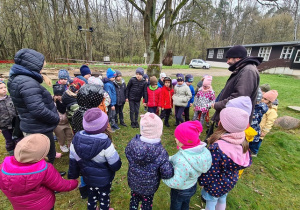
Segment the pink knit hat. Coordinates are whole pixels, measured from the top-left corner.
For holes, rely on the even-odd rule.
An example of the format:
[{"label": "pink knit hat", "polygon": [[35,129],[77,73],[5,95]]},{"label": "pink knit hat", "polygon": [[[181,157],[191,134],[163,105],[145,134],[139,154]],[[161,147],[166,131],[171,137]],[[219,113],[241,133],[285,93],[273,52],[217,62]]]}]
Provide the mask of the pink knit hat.
[{"label": "pink knit hat", "polygon": [[199,137],[203,129],[201,123],[198,121],[187,121],[177,126],[174,132],[174,134],[177,140],[183,144],[182,149],[187,149],[195,147],[201,144],[199,143],[201,142]]},{"label": "pink knit hat", "polygon": [[278,92],[275,90],[271,90],[263,94],[263,97],[272,102],[274,102],[278,96]]},{"label": "pink knit hat", "polygon": [[163,123],[161,119],[156,114],[147,112],[145,115],[141,115],[140,126],[140,132],[142,136],[147,138],[150,139],[157,139],[161,137],[163,129]]},{"label": "pink knit hat", "polygon": [[209,76],[204,77],[203,86],[211,86],[212,80],[212,76],[207,75]]},{"label": "pink knit hat", "polygon": [[249,114],[245,111],[239,108],[231,107],[227,107],[229,108],[224,108],[220,113],[220,121],[223,127],[227,132],[231,133],[235,133],[244,132],[244,130],[248,127],[249,121]]}]

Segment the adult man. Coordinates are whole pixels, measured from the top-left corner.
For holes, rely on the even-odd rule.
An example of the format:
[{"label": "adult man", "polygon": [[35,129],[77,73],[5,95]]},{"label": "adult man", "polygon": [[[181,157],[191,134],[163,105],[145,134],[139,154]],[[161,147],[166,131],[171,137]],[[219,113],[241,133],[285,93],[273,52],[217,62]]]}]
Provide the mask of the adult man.
[{"label": "adult man", "polygon": [[[258,69],[257,71],[257,66],[262,62],[263,58],[261,57],[247,57],[247,51],[245,47],[238,45],[229,49],[226,55],[227,60],[227,64],[231,66],[228,68],[232,73],[227,81],[225,86],[219,95],[216,103],[212,106],[216,111],[211,120],[218,123],[220,119],[219,115],[221,111],[226,105],[228,101],[234,98],[241,96],[250,96],[252,103],[252,113],[256,101],[256,97],[260,79]],[[251,122],[252,117],[251,115],[249,121]]]}]

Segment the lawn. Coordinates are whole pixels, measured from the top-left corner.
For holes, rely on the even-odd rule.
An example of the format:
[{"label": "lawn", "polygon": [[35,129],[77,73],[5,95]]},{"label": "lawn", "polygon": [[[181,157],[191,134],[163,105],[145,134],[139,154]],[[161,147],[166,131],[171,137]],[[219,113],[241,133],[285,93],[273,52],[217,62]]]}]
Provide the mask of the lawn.
[{"label": "lawn", "polygon": [[[278,128],[273,128],[271,132],[267,135],[263,143],[258,157],[253,159],[253,164],[250,168],[246,169],[236,186],[229,194],[227,198],[227,209],[300,209],[300,182],[299,178],[300,170],[300,130],[285,131]],[[125,148],[130,139],[140,130],[129,127],[123,128],[113,134],[113,141],[120,156],[123,164],[121,169],[117,172],[113,183],[111,195],[111,206],[118,210],[128,209],[130,197],[130,190],[127,183],[127,175],[128,163],[124,153]],[[300,100],[298,90],[300,86],[300,81],[288,76],[276,75],[267,75],[263,74],[261,77],[261,84],[269,83],[273,89],[277,89],[279,93],[279,105],[278,112],[279,116],[289,115],[300,119],[300,113],[295,112],[287,109],[287,105],[300,105]],[[60,193],[56,195],[56,199],[55,209],[86,209],[86,200],[80,199],[78,190],[75,190],[67,193]],[[153,209],[169,209],[170,203],[170,189],[161,182],[160,186],[154,197]],[[162,143],[170,155],[176,153],[176,149],[173,132],[175,128],[174,123],[174,117],[171,117],[171,128],[164,128],[162,139]],[[190,209],[199,209],[204,208],[205,204],[200,200],[200,188],[198,185],[198,190],[191,200]],[[214,77],[212,85],[217,94],[220,92],[228,77]],[[55,167],[59,170],[68,170],[68,154],[64,154],[62,158],[55,161]],[[0,192],[0,209],[12,209],[11,205],[4,195]],[[2,160],[7,154],[3,137],[0,135],[1,144],[0,160]],[[128,104],[126,104],[124,109],[125,115],[125,122],[130,125]],[[193,84],[195,86],[200,79],[198,76]],[[204,132],[201,136],[201,140],[205,137]],[[129,76],[124,79],[128,82]],[[144,113],[141,106],[140,112]],[[191,117],[193,112],[190,112]],[[213,113],[211,110],[211,117]]]}]

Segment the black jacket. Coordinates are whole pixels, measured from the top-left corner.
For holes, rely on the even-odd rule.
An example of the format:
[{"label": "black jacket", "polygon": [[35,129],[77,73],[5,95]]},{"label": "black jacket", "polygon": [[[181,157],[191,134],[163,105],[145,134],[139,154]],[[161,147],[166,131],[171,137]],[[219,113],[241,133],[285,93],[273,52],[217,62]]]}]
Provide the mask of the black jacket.
[{"label": "black jacket", "polygon": [[8,83],[8,88],[10,95],[19,115],[21,121],[20,126],[21,130],[26,133],[45,133],[53,131],[58,124],[60,119],[50,93],[39,83],[43,83],[43,79],[40,73],[44,62],[44,57],[39,53],[30,49],[23,49],[18,52],[15,57],[15,65],[13,65],[10,71],[10,77]]},{"label": "black jacket", "polygon": [[115,88],[117,95],[117,101],[116,105],[120,106],[124,104],[125,104],[126,98],[126,84],[124,80],[122,78],[122,83],[120,86],[115,80],[114,82]]},{"label": "black jacket", "polygon": [[135,77],[132,77],[129,81],[127,85],[126,92],[126,99],[138,102],[140,101],[142,97],[145,99],[145,103],[149,102],[148,101],[147,92],[147,83],[144,78],[140,81]]}]

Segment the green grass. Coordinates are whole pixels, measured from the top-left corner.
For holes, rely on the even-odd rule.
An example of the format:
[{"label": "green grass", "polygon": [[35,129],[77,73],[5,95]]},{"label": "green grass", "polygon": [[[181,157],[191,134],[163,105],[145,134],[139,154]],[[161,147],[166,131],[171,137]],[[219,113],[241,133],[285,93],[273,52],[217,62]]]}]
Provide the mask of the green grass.
[{"label": "green grass", "polygon": [[[300,209],[300,179],[298,178],[300,173],[300,129],[289,131],[282,130],[278,128],[273,128],[269,134],[265,137],[260,151],[258,157],[253,159],[253,163],[251,167],[245,170],[241,178],[235,187],[229,194],[227,198],[227,209]],[[125,148],[130,139],[140,130],[129,127],[122,129],[113,134],[113,141],[120,156],[123,164],[121,169],[117,172],[113,183],[111,197],[111,205],[117,210],[128,209],[130,197],[130,189],[127,183],[127,175],[128,163],[124,153]],[[279,93],[279,105],[278,112],[279,116],[289,115],[300,119],[300,114],[287,109],[286,106],[291,105],[300,105],[300,100],[298,90],[300,86],[300,81],[288,76],[272,75],[261,75],[261,84],[269,83],[273,89],[277,89]],[[56,195],[56,202],[55,209],[86,209],[86,200],[80,200],[78,190],[75,190],[67,193],[60,193]],[[165,185],[162,182],[154,198],[154,210],[169,209],[170,203],[170,189]],[[171,117],[171,128],[164,128],[162,139],[162,144],[171,156],[177,151],[175,145],[173,132],[175,128],[174,123],[174,117]],[[228,77],[213,77],[213,87],[217,94],[221,91]],[[198,190],[191,200],[191,209],[198,209],[205,206],[201,201],[200,196],[200,188],[198,185]],[[55,161],[55,167],[59,170],[68,170],[68,155],[64,154],[62,158]],[[4,195],[0,192],[0,209],[12,209],[11,205]],[[1,135],[0,156],[1,161],[7,155],[4,140]],[[124,109],[125,115],[125,122],[130,125],[128,104],[126,104]],[[194,83],[194,87],[200,79],[197,76]],[[204,131],[200,139],[204,139]],[[139,112],[143,113],[142,106]],[[124,77],[127,82],[129,77]],[[190,112],[191,117],[193,112]],[[211,110],[211,117],[213,113]]]}]

